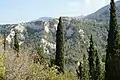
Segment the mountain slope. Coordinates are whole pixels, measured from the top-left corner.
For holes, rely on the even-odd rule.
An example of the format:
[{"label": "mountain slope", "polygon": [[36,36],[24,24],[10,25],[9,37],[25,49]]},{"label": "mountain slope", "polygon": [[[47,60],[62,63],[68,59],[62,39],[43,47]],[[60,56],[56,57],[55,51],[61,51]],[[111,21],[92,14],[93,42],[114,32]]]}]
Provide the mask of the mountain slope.
[{"label": "mountain slope", "polygon": [[53,18],[51,17],[42,17],[36,20],[34,21],[44,21],[51,20]]},{"label": "mountain slope", "polygon": [[[95,42],[98,47],[99,53],[104,53],[105,51],[107,35],[107,25],[101,22],[98,22],[94,20],[82,19],[78,19],[63,17],[64,29],[65,35],[65,57],[66,63],[72,65],[76,62],[79,61],[84,53],[87,54],[87,50],[89,43],[89,37],[92,33]],[[33,49],[33,50],[39,45],[37,44],[43,45],[44,51],[46,53],[53,58],[54,58],[56,45],[56,30],[58,22],[58,20],[57,18],[46,21],[38,21],[23,23],[18,24],[14,25],[15,24],[9,25],[0,25],[1,30],[2,30],[3,32],[4,26],[7,31],[7,40],[9,45],[12,45],[13,41],[14,31],[14,29],[18,30],[19,34],[19,38],[21,47],[28,46],[26,47]],[[2,33],[1,33],[2,35],[4,34]]]},{"label": "mountain slope", "polygon": [[[108,22],[109,20],[109,5],[106,6],[100,9],[94,13],[87,16],[84,18],[91,19],[99,21]],[[117,1],[116,4],[116,10],[118,11],[116,11],[118,19],[119,26],[120,24],[120,1]]]}]

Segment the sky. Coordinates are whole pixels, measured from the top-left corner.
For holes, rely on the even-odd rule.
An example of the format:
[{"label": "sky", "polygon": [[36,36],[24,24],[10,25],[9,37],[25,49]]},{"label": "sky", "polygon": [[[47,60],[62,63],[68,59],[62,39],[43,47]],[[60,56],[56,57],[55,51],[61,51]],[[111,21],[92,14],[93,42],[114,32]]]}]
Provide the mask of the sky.
[{"label": "sky", "polygon": [[35,20],[41,17],[51,17],[68,16],[72,17],[76,16],[87,15],[92,13],[96,11],[102,7],[108,4],[109,4],[110,1],[108,0],[0,0],[0,24],[4,24],[17,23],[29,21]]}]

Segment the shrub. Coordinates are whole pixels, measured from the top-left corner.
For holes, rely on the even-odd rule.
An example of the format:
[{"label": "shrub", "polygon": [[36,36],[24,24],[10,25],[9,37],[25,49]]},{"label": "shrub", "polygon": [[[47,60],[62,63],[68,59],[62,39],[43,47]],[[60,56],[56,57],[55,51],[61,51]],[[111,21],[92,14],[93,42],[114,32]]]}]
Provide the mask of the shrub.
[{"label": "shrub", "polygon": [[0,78],[4,77],[5,73],[5,69],[4,62],[4,53],[1,53],[0,51]]},{"label": "shrub", "polygon": [[77,80],[76,74],[72,72],[68,71],[65,71],[65,73],[59,73],[55,67],[57,66],[49,67],[46,65],[35,64],[31,64],[30,68],[30,72],[32,76],[32,80]]}]

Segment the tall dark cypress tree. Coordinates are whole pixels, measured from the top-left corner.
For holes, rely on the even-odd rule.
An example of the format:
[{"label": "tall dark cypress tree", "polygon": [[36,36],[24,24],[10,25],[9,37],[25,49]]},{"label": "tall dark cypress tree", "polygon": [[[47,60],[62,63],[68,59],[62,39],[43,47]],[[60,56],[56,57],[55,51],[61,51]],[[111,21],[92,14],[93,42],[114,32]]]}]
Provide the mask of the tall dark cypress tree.
[{"label": "tall dark cypress tree", "polygon": [[118,30],[117,20],[116,15],[116,8],[114,0],[111,0],[110,7],[110,22],[109,27],[108,38],[107,43],[106,58],[105,71],[106,69],[105,78],[107,80],[120,80],[120,36]]},{"label": "tall dark cypress tree", "polygon": [[88,61],[86,57],[86,54],[83,54],[83,80],[89,80],[90,76],[89,78],[89,70]]},{"label": "tall dark cypress tree", "polygon": [[96,53],[96,64],[95,62],[96,66],[96,71],[95,76],[96,74],[96,79],[94,80],[103,80],[102,77],[102,73],[101,66],[100,57],[97,51]]},{"label": "tall dark cypress tree", "polygon": [[4,46],[4,51],[6,51],[6,30],[4,30],[4,44],[3,42]]},{"label": "tall dark cypress tree", "polygon": [[94,43],[92,38],[92,34],[91,36],[90,41],[90,46],[88,52],[88,57],[89,65],[89,69],[90,75],[92,80],[95,80],[96,79],[95,72],[95,65],[96,67],[95,63],[95,59],[96,51]]},{"label": "tall dark cypress tree", "polygon": [[18,39],[17,30],[14,30],[15,33],[14,38],[14,49],[17,54],[17,58],[19,55],[18,56],[19,51],[19,43]]},{"label": "tall dark cypress tree", "polygon": [[60,67],[59,68],[58,70],[61,72],[64,72],[64,29],[62,21],[62,19],[60,16],[59,21],[56,34],[56,58],[55,56],[56,60],[55,58],[55,64]]}]

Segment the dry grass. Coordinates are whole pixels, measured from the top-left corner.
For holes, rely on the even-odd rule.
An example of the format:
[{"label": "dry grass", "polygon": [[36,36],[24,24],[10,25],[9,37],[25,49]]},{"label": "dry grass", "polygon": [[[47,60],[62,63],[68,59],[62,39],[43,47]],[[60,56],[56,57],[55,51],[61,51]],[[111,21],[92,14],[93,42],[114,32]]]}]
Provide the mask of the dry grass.
[{"label": "dry grass", "polygon": [[5,59],[4,52],[2,49],[2,47],[1,47],[3,43],[3,41],[0,37],[0,78],[3,78],[5,74],[5,70],[4,59]]},{"label": "dry grass", "polygon": [[4,60],[4,53],[2,52],[0,52],[0,77],[3,77],[5,75],[5,71]]},{"label": "dry grass", "polygon": [[17,57],[17,54],[13,53],[15,52],[11,50],[11,51],[5,53],[5,65],[6,69],[5,74],[6,80],[26,80],[26,79],[28,75],[29,65],[28,54],[23,52],[19,54],[19,57]]}]

